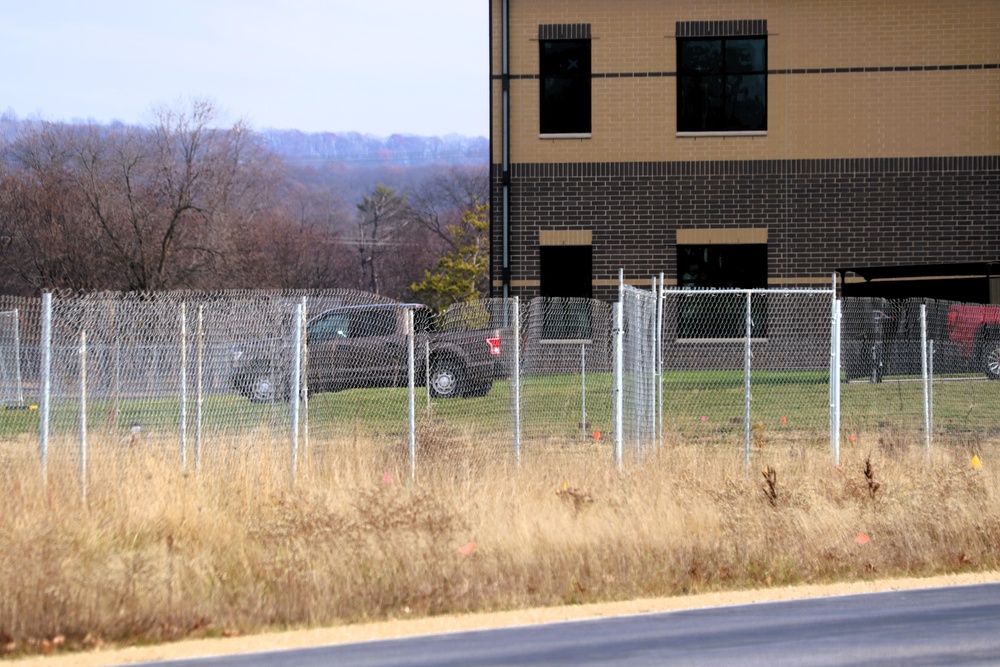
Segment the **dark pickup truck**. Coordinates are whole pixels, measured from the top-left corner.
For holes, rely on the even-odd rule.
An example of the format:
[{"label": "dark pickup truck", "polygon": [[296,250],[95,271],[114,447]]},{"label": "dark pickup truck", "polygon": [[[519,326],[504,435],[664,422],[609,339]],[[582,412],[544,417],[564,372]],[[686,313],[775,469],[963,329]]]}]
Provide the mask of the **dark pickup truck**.
[{"label": "dark pickup truck", "polygon": [[961,355],[972,360],[974,364],[979,366],[989,379],[1000,379],[1000,305],[954,304],[949,308],[947,324],[949,340],[954,344]]},{"label": "dark pickup truck", "polygon": [[[332,392],[354,388],[399,387],[408,385],[407,312],[414,312],[415,384],[422,386],[428,382],[432,397],[443,398],[483,396],[489,393],[495,380],[502,372],[501,331],[460,327],[445,331],[431,331],[431,313],[421,304],[390,304],[334,307],[311,318],[306,327],[307,384],[309,393]],[[234,347],[234,363],[231,376],[233,387],[253,402],[263,403],[287,400],[290,394],[292,344],[286,339],[273,339]],[[425,369],[428,356],[430,364],[429,376]]]}]

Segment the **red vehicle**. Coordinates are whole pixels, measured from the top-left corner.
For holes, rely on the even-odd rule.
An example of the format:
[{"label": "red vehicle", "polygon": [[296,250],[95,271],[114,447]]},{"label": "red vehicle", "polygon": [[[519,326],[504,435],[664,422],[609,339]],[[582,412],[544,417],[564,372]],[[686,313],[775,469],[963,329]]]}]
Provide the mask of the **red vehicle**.
[{"label": "red vehicle", "polygon": [[961,355],[971,359],[980,365],[989,379],[1000,379],[1000,305],[954,304],[949,308],[947,324],[949,340],[954,344]]}]

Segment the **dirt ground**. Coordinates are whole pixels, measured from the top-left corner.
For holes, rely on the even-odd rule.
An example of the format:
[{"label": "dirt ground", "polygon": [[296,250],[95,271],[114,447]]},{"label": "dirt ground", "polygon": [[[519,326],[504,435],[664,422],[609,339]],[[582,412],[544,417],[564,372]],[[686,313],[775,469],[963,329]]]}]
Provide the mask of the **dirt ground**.
[{"label": "dirt ground", "polygon": [[375,623],[227,638],[190,640],[166,645],[122,648],[107,647],[91,652],[22,659],[11,662],[18,667],[36,666],[43,667],[93,667],[297,648],[431,634],[517,626],[604,617],[840,595],[996,582],[1000,582],[1000,571],[952,575],[915,579],[898,579],[753,590],[597,604],[532,609],[506,612],[387,621]]}]

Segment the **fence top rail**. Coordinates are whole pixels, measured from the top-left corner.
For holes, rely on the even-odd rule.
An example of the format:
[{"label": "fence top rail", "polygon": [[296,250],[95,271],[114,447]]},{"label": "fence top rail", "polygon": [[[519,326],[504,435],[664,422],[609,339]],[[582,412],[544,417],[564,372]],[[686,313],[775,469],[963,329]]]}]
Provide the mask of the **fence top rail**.
[{"label": "fence top rail", "polygon": [[833,290],[828,288],[812,288],[796,289],[780,288],[776,289],[770,288],[697,288],[693,289],[687,288],[664,288],[664,294],[745,294],[749,293],[754,294],[819,294],[833,296]]}]

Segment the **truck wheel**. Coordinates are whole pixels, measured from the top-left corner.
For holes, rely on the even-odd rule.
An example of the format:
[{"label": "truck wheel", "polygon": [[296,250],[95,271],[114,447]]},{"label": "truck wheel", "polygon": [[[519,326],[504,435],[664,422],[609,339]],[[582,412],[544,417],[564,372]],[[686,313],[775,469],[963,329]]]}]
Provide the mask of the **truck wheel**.
[{"label": "truck wheel", "polygon": [[465,395],[467,381],[466,368],[462,362],[450,356],[446,356],[432,360],[430,378],[430,390],[433,398],[454,398]]},{"label": "truck wheel", "polygon": [[1000,335],[991,335],[983,341],[982,352],[982,356],[984,371],[987,378],[992,379],[1000,379]]},{"label": "truck wheel", "polygon": [[287,399],[288,395],[288,389],[276,376],[270,364],[260,361],[248,364],[246,368],[240,371],[234,381],[237,389],[253,403],[272,403]]}]

